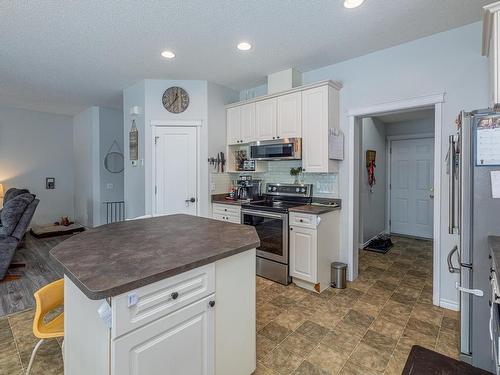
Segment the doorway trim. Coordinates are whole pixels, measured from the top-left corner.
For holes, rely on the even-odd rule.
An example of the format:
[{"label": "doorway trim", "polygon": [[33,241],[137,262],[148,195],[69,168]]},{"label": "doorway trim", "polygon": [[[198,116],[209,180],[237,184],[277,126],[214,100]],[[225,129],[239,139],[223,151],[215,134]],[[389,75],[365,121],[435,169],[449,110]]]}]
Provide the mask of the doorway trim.
[{"label": "doorway trim", "polygon": [[[386,163],[387,167],[386,182],[386,213],[387,211],[385,226],[385,233],[390,234],[391,230],[390,226],[391,214],[391,188],[390,190],[392,171],[391,166],[392,156],[390,151],[392,146],[392,141],[402,140],[419,139],[426,139],[431,138],[435,140],[435,133],[422,133],[418,134],[396,135],[386,137],[386,150],[390,150],[386,154]],[[433,239],[434,241],[434,234]]]},{"label": "doorway trim", "polygon": [[155,142],[156,130],[159,127],[191,127],[196,128],[196,154],[197,167],[196,165],[197,172],[196,185],[197,202],[196,215],[199,216],[200,208],[201,186],[200,187],[201,175],[201,164],[200,160],[201,150],[201,128],[204,123],[200,120],[152,120],[150,124],[152,129],[151,136],[151,158],[152,162],[151,164],[152,168],[151,173],[151,209],[153,217],[158,216],[156,212],[156,198],[155,194],[156,178]]},{"label": "doorway trim", "polygon": [[347,204],[348,236],[347,240],[348,248],[348,278],[352,281],[358,277],[359,249],[358,243],[359,235],[359,209],[360,199],[359,194],[360,172],[360,158],[361,148],[360,141],[361,131],[360,120],[364,117],[388,113],[434,106],[435,113],[434,144],[434,189],[435,193],[434,202],[434,231],[433,254],[433,303],[439,306],[440,296],[440,260],[441,238],[440,234],[441,214],[440,208],[441,204],[441,174],[442,170],[441,155],[442,148],[441,144],[442,138],[442,109],[445,93],[437,94],[406,99],[348,110],[348,140],[347,144],[348,154],[348,200]]}]

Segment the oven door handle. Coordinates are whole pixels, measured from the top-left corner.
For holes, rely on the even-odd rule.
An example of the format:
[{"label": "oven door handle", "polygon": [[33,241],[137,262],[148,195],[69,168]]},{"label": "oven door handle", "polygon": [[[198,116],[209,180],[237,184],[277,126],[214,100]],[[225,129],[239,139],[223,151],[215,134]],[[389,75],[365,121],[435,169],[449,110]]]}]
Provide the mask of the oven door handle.
[{"label": "oven door handle", "polygon": [[282,220],[288,215],[284,214],[275,214],[267,212],[251,210],[243,209],[242,208],[241,213],[242,215],[246,214],[256,216],[264,217],[269,218],[273,218]]}]

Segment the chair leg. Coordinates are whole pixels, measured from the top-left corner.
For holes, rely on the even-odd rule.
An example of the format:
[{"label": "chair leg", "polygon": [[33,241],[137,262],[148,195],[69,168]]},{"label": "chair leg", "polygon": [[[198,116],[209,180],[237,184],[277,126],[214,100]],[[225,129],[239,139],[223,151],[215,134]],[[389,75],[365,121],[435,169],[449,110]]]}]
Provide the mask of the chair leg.
[{"label": "chair leg", "polygon": [[41,345],[45,340],[43,339],[41,339],[36,345],[33,350],[26,372],[26,375],[29,375],[35,358],[37,352]]}]

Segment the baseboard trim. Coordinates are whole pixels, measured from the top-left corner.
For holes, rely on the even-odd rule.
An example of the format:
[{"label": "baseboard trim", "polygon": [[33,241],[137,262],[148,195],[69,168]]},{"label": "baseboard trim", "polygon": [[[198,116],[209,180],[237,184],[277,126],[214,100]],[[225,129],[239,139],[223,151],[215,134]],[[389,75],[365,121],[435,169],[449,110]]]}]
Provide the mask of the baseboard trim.
[{"label": "baseboard trim", "polygon": [[440,307],[451,310],[455,311],[459,311],[459,304],[456,302],[450,300],[444,299],[440,299],[439,304]]}]

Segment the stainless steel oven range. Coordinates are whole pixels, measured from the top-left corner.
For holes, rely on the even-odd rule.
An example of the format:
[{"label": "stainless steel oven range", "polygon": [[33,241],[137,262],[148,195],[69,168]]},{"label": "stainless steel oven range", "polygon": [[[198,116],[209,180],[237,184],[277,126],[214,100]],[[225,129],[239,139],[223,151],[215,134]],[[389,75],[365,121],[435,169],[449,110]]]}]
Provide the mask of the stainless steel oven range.
[{"label": "stainless steel oven range", "polygon": [[267,278],[285,285],[289,284],[290,280],[289,273],[289,241],[288,212],[290,208],[311,203],[312,197],[312,185],[308,184],[301,185],[289,184],[280,184],[268,183],[266,186],[266,193],[263,200],[247,202],[242,204],[241,217],[242,224],[250,225],[254,226],[260,238],[261,245],[257,249],[257,275]]}]

